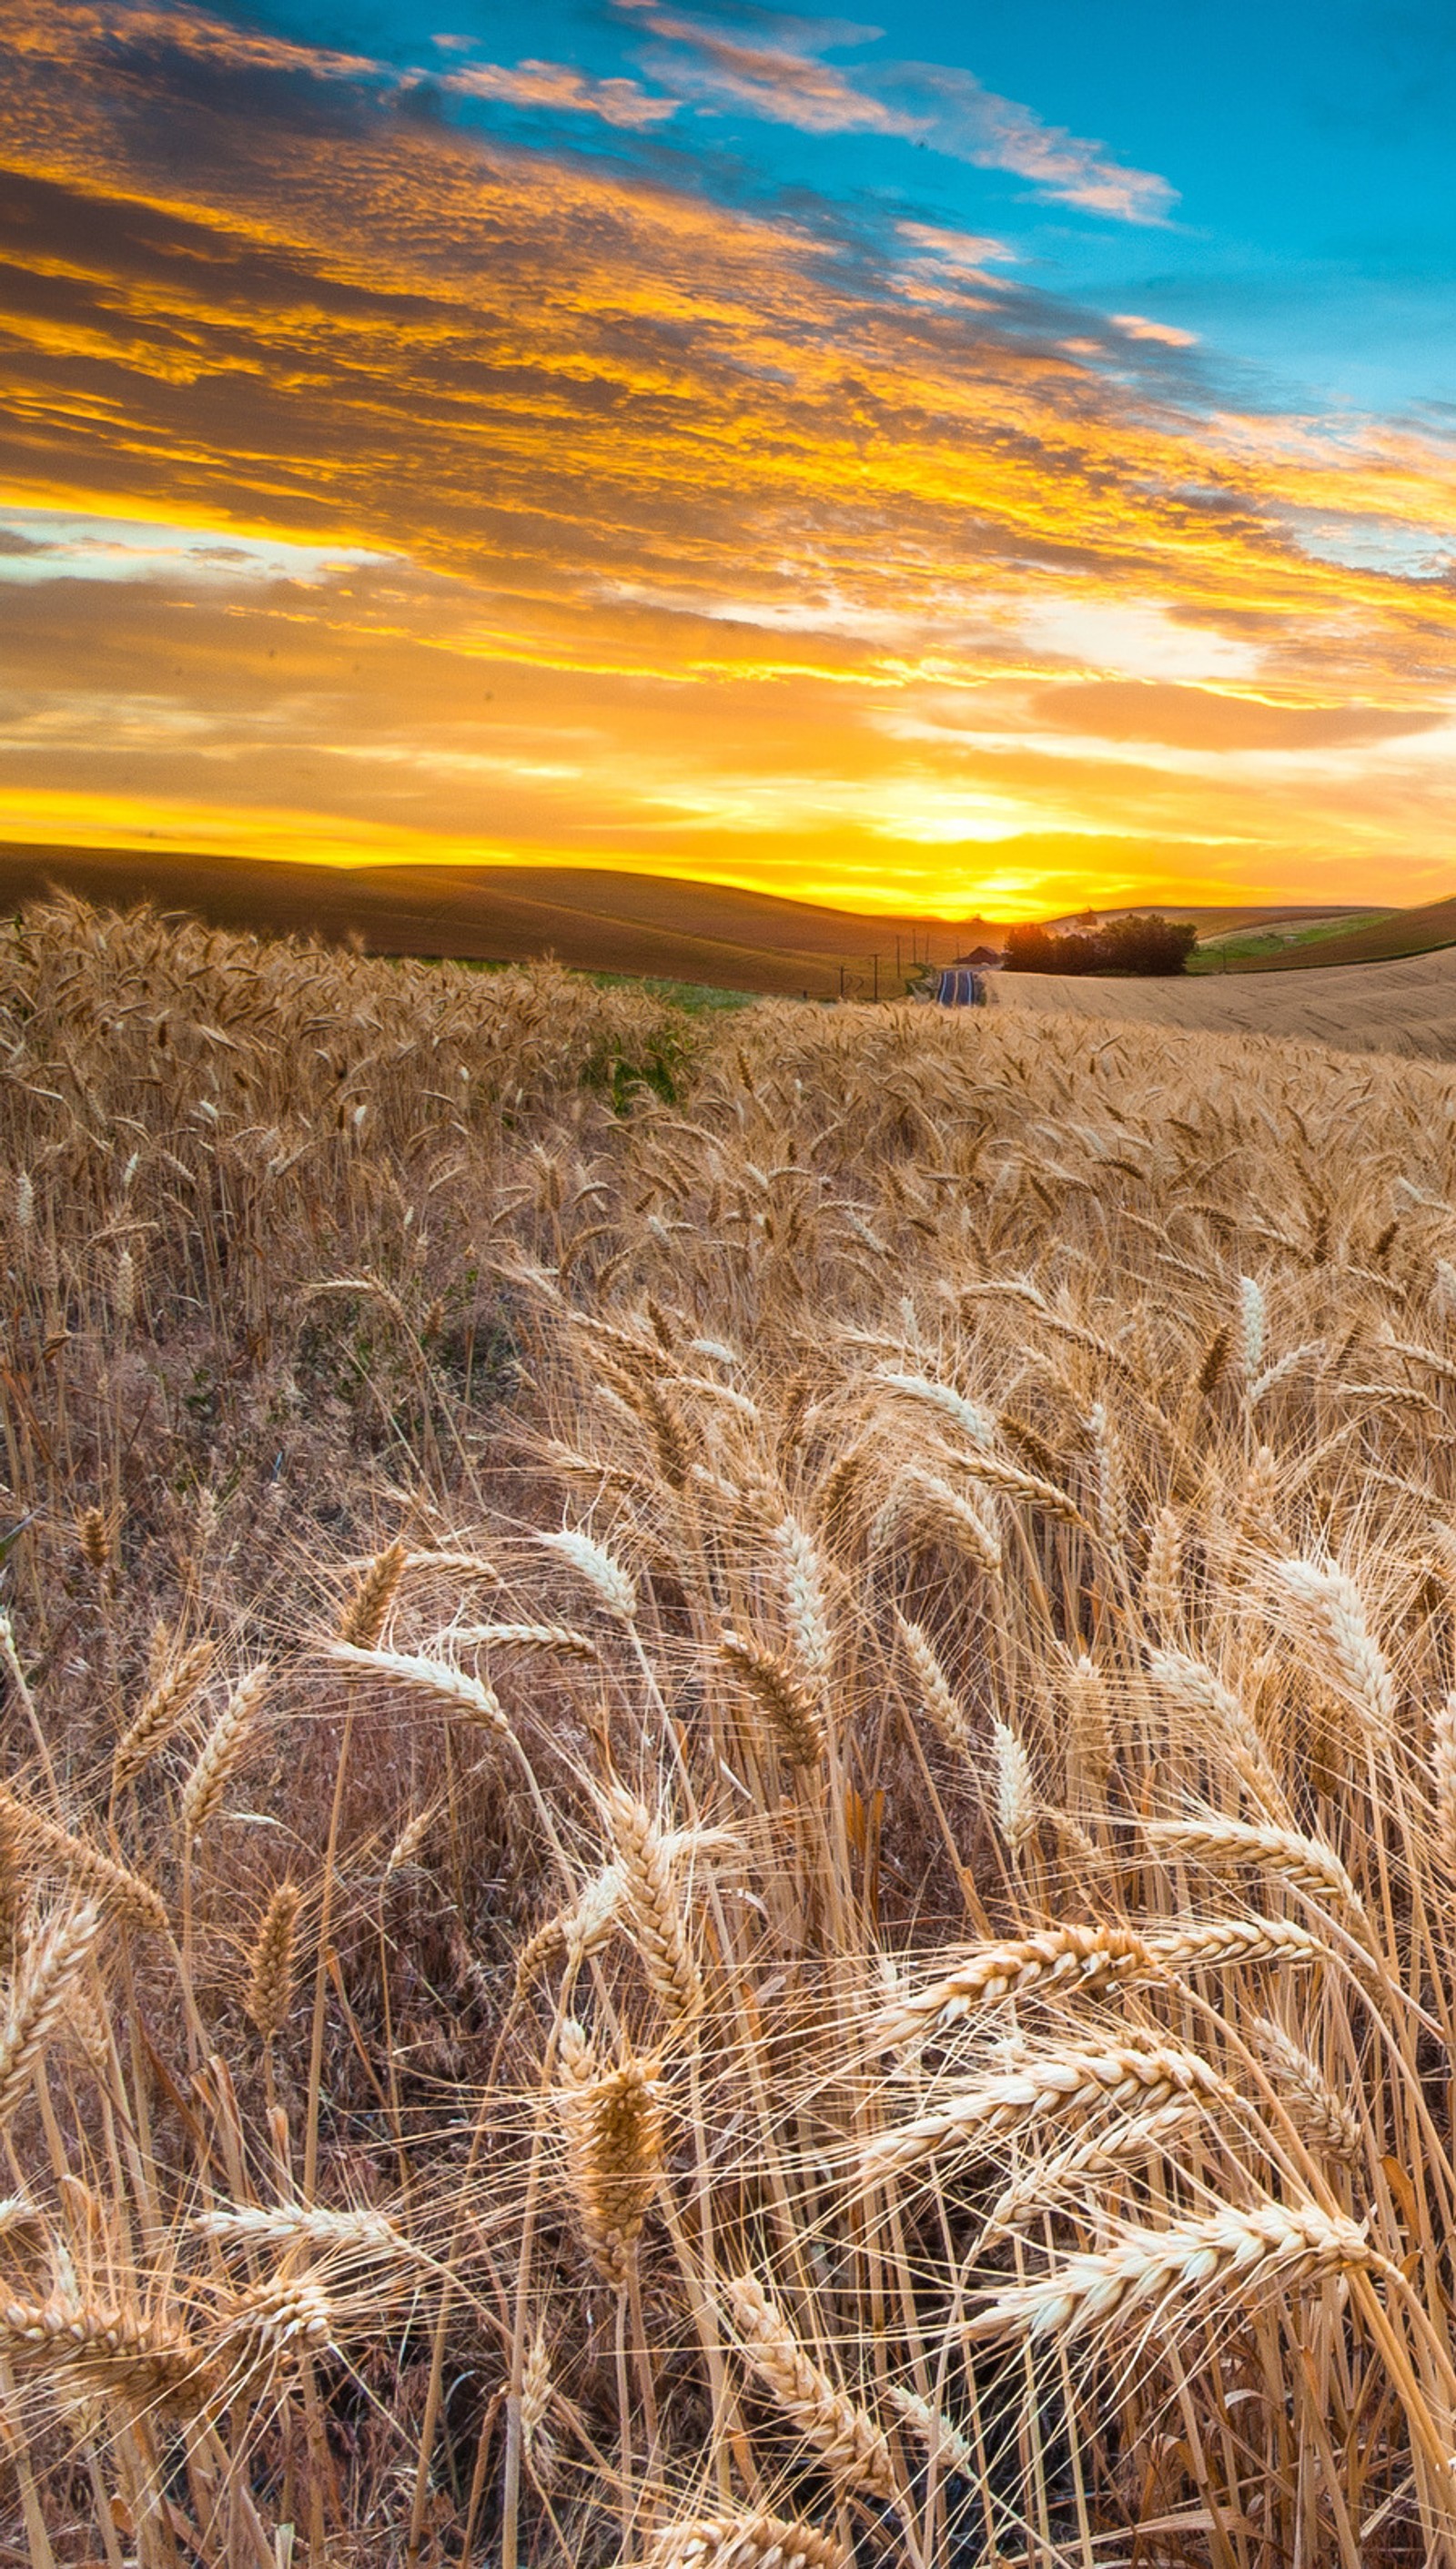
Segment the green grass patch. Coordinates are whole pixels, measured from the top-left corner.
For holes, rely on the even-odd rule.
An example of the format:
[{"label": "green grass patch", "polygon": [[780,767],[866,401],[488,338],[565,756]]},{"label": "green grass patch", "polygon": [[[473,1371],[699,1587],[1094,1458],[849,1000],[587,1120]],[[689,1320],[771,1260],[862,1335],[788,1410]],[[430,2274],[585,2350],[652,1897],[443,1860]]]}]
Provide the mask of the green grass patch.
[{"label": "green grass patch", "polygon": [[1397,915],[1390,910],[1374,910],[1288,928],[1276,926],[1229,932],[1204,940],[1190,957],[1185,969],[1191,975],[1217,973],[1245,962],[1332,941],[1375,925]]}]

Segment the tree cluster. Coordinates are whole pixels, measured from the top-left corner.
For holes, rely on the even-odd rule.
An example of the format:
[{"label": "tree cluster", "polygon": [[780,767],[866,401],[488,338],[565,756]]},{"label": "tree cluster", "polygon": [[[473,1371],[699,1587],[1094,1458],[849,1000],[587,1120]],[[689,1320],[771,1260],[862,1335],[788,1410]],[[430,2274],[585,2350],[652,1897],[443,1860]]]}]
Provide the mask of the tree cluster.
[{"label": "tree cluster", "polygon": [[1195,925],[1152,915],[1114,919],[1097,926],[1060,930],[1033,923],[1015,926],[1008,931],[1004,970],[1069,974],[1127,974],[1162,976],[1182,974],[1198,937]]}]

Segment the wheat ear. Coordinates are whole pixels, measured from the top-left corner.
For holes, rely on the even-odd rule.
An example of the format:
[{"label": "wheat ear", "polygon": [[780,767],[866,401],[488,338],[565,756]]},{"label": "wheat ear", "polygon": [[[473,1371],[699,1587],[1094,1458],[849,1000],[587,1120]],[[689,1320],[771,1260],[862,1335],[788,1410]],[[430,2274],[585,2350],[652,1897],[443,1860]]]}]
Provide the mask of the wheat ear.
[{"label": "wheat ear", "polygon": [[183,2332],[159,2320],[124,2314],[103,2304],[58,2297],[43,2304],[0,2299],[0,2351],[20,2375],[39,2374],[59,2387],[71,2387],[77,2398],[120,2397],[137,2410],[201,2406],[212,2384],[203,2350]]},{"label": "wheat ear", "polygon": [[510,1722],[493,1689],[449,1661],[416,1654],[358,1647],[332,1640],[324,1645],[324,1653],[333,1663],[352,1672],[386,1678],[430,1701],[435,1707],[498,1735],[509,1735]]},{"label": "wheat ear", "polygon": [[1262,1739],[1247,1708],[1211,1667],[1185,1652],[1167,1649],[1153,1653],[1148,1664],[1152,1682],[1221,1746],[1242,1783],[1266,1809],[1281,1809],[1284,1798]]},{"label": "wheat ear", "polygon": [[1197,1862],[1216,1872],[1227,1872],[1249,1864],[1264,1867],[1299,1889],[1358,1910],[1360,1903],[1354,1884],[1337,1855],[1325,1842],[1271,1826],[1209,1819],[1185,1822],[1149,1821],[1142,1823],[1144,1833],[1164,1858]]},{"label": "wheat ear", "polygon": [[185,1836],[193,1839],[216,1813],[229,1782],[248,1745],[251,1729],[267,1688],[269,1668],[261,1663],[245,1673],[234,1688],[207,1737],[182,1790],[180,1807]]},{"label": "wheat ear", "polygon": [[997,1824],[1014,1862],[1018,1862],[1036,1831],[1039,1810],[1029,1758],[1020,1737],[997,1717],[991,1718]]},{"label": "wheat ear", "polygon": [[1003,1567],[999,1535],[984,1508],[962,1496],[941,1478],[916,1466],[909,1466],[899,1474],[892,1500],[892,1513],[959,1551],[988,1578],[995,1578]]},{"label": "wheat ear", "polygon": [[751,2515],[698,2519],[664,2529],[655,2539],[648,2555],[648,2569],[853,2569],[854,2555],[847,2543],[799,2521],[761,2513]]},{"label": "wheat ear", "polygon": [[985,2242],[1050,2207],[1086,2182],[1121,2175],[1164,2148],[1172,2134],[1191,2125],[1201,2110],[1192,2100],[1181,2098],[1125,2120],[1030,2167],[1004,2189],[987,2216],[982,2238]]},{"label": "wheat ear", "polygon": [[976,2008],[1052,1985],[1099,1988],[1114,1980],[1154,1976],[1159,1967],[1147,1942],[1131,1929],[1071,1924],[978,1947],[933,1987],[888,2011],[877,2022],[874,2038],[883,2044],[899,2044],[943,2030]]},{"label": "wheat ear", "polygon": [[89,1959],[101,1926],[96,1908],[86,1905],[55,1917],[27,1949],[12,1995],[5,2024],[0,2031],[0,2127],[9,2121],[26,2093],[33,2069],[65,2015],[76,1982]]},{"label": "wheat ear", "polygon": [[556,1623],[499,1623],[454,1628],[448,1636],[456,1646],[462,1648],[515,1648],[555,1652],[565,1655],[593,1660],[599,1657],[598,1646],[592,1639],[573,1628]]},{"label": "wheat ear", "polygon": [[727,2283],[725,2290],[743,2352],[750,2367],[836,2478],[859,2487],[883,2501],[894,2497],[895,2483],[888,2447],[881,2430],[811,2359],[786,2318],[764,2293],[756,2279],[750,2276]]},{"label": "wheat ear", "polygon": [[1277,1576],[1322,1636],[1343,1689],[1353,1700],[1380,1737],[1388,1732],[1394,1717],[1396,1695],[1393,1675],[1369,1630],[1362,1597],[1352,1578],[1335,1566],[1289,1559],[1277,1565]]},{"label": "wheat ear", "polygon": [[1189,2293],[1221,2289],[1229,2298],[1247,2302],[1268,2290],[1370,2265],[1374,2253],[1360,2228],[1352,2221],[1308,2203],[1285,2205],[1269,2201],[1247,2211],[1229,2207],[1208,2218],[1160,2230],[1130,2231],[1113,2250],[1072,2257],[1039,2283],[1011,2288],[993,2297],[966,2325],[969,2340],[1075,2335],[1176,2295],[1180,2311]]},{"label": "wheat ear", "polygon": [[750,1639],[725,1631],[719,1638],[719,1654],[766,1717],[781,1754],[790,1766],[807,1769],[815,1767],[826,1753],[827,1739],[822,1711],[815,1691],[804,1683],[793,1662],[769,1652]]},{"label": "wheat ear", "polygon": [[173,1666],[167,1669],[145,1699],[137,1716],[118,1741],[113,1760],[113,1786],[118,1791],[133,1780],[173,1734],[205,1678],[215,1653],[213,1644],[204,1638],[191,1646]]},{"label": "wheat ear", "polygon": [[691,2025],[701,2014],[704,2003],[703,1981],[685,1932],[672,1879],[668,1844],[646,1807],[620,1786],[613,1785],[606,1794],[607,1813],[618,1860],[625,1878],[628,1909],[653,1991],[668,2018],[678,2026]]},{"label": "wheat ear", "polygon": [[1177,2095],[1221,2098],[1228,2092],[1224,2081],[1205,2059],[1174,2045],[1111,2043],[1099,2051],[1068,2049],[953,2088],[936,2107],[870,2140],[860,2162],[865,2186],[903,2173],[950,2148],[962,2148],[991,2135],[1022,2129],[1053,2114],[1067,2116],[1105,2106],[1150,2108]]},{"label": "wheat ear", "polygon": [[296,1885],[286,1882],[277,1886],[270,1896],[251,1952],[245,2013],[265,2042],[275,2038],[286,2019],[291,1996],[296,1925],[301,1895]]},{"label": "wheat ear", "polygon": [[637,1616],[637,1598],[634,1583],[617,1561],[601,1546],[583,1532],[567,1529],[536,1538],[540,1546],[566,1561],[591,1590],[604,1611],[625,1626],[631,1627]]},{"label": "wheat ear", "polygon": [[380,1642],[394,1604],[409,1557],[404,1545],[397,1540],[365,1565],[353,1592],[342,1607],[337,1628],[337,1640],[357,1648],[374,1649]]},{"label": "wheat ear", "polygon": [[1431,1767],[1435,1806],[1437,1852],[1447,1872],[1456,1876],[1456,1692],[1449,1693],[1434,1717],[1432,1725]]},{"label": "wheat ear", "polygon": [[1356,2165],[1364,2154],[1364,2133],[1357,2113],[1336,2094],[1313,2059],[1272,2018],[1259,2018],[1254,2027],[1255,2042],[1282,2094],[1296,2129],[1315,2149],[1348,2165]]},{"label": "wheat ear", "polygon": [[583,2240],[602,2278],[620,2291],[629,2281],[632,2254],[663,2177],[664,2121],[660,2087],[654,2063],[630,2056],[602,2069],[574,2026],[558,2045],[562,2079],[557,2091],[557,2106],[566,2147],[567,2172]]},{"label": "wheat ear", "polygon": [[887,2395],[905,2427],[923,2448],[933,2464],[971,2480],[977,2476],[976,2456],[970,2442],[943,2412],[907,2386],[891,2386]]},{"label": "wheat ear", "polygon": [[897,1626],[917,1679],[925,1711],[945,1746],[971,1767],[975,1762],[975,1744],[969,1722],[946,1677],[936,1653],[923,1629],[897,1614]]},{"label": "wheat ear", "polygon": [[0,1815],[23,1863],[29,1850],[46,1867],[64,1873],[87,1898],[110,1910],[131,1925],[148,1932],[167,1933],[170,1921],[166,1902],[140,1876],[21,1801],[17,1796],[0,1786]]}]

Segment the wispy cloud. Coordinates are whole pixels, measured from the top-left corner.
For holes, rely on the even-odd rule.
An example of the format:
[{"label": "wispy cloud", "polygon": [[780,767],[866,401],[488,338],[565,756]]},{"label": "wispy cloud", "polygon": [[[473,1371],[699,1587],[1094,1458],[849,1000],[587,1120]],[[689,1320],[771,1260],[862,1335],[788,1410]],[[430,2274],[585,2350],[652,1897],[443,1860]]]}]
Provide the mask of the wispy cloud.
[{"label": "wispy cloud", "polygon": [[1139,225],[1166,221],[1178,194],[1165,178],[1121,165],[1108,156],[1103,146],[1045,124],[1032,110],[986,89],[969,71],[923,63],[880,65],[863,75],[880,95],[896,100],[915,116],[925,140],[936,150],[976,166],[1004,171],[1030,181],[1044,197]]},{"label": "wispy cloud", "polygon": [[492,64],[474,65],[441,78],[436,84],[442,91],[546,112],[589,115],[616,129],[643,130],[657,126],[676,115],[682,103],[677,97],[650,94],[632,79],[621,77],[593,78],[570,67],[528,58],[513,67]]},{"label": "wispy cloud", "polygon": [[1175,348],[1186,348],[1198,344],[1197,335],[1184,329],[1136,314],[1118,313],[1111,316],[1113,324],[1129,338],[1142,342],[1160,344]]},{"label": "wispy cloud", "polygon": [[1047,198],[1137,224],[1166,221],[1177,192],[1165,178],[1119,164],[1098,144],[1045,124],[1033,110],[988,90],[968,71],[925,62],[878,61],[845,69],[824,61],[824,54],[875,32],[763,14],[778,41],[748,43],[705,20],[651,5],[651,0],[625,0],[636,18],[659,42],[651,62],[676,87],[704,102],[743,109],[765,120],[817,133],[873,132],[920,143],[949,157],[1027,179]]},{"label": "wispy cloud", "polygon": [[819,60],[814,53],[784,45],[750,45],[738,42],[702,22],[655,10],[645,21],[660,42],[683,51],[655,56],[675,83],[700,100],[743,108],[768,121],[816,133],[878,132],[917,140],[924,132],[923,121],[857,86],[844,72]]}]

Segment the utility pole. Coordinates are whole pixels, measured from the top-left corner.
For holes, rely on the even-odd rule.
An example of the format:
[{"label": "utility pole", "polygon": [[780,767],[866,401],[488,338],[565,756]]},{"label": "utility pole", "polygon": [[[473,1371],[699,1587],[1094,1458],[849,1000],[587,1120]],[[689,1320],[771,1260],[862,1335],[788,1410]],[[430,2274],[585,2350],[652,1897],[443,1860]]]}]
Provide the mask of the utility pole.
[{"label": "utility pole", "polygon": [[873,997],[878,1003],[878,994],[879,966],[880,958],[877,951],[873,958]]},{"label": "utility pole", "polygon": [[901,938],[897,936],[896,941],[896,974],[897,984],[902,978]]}]

